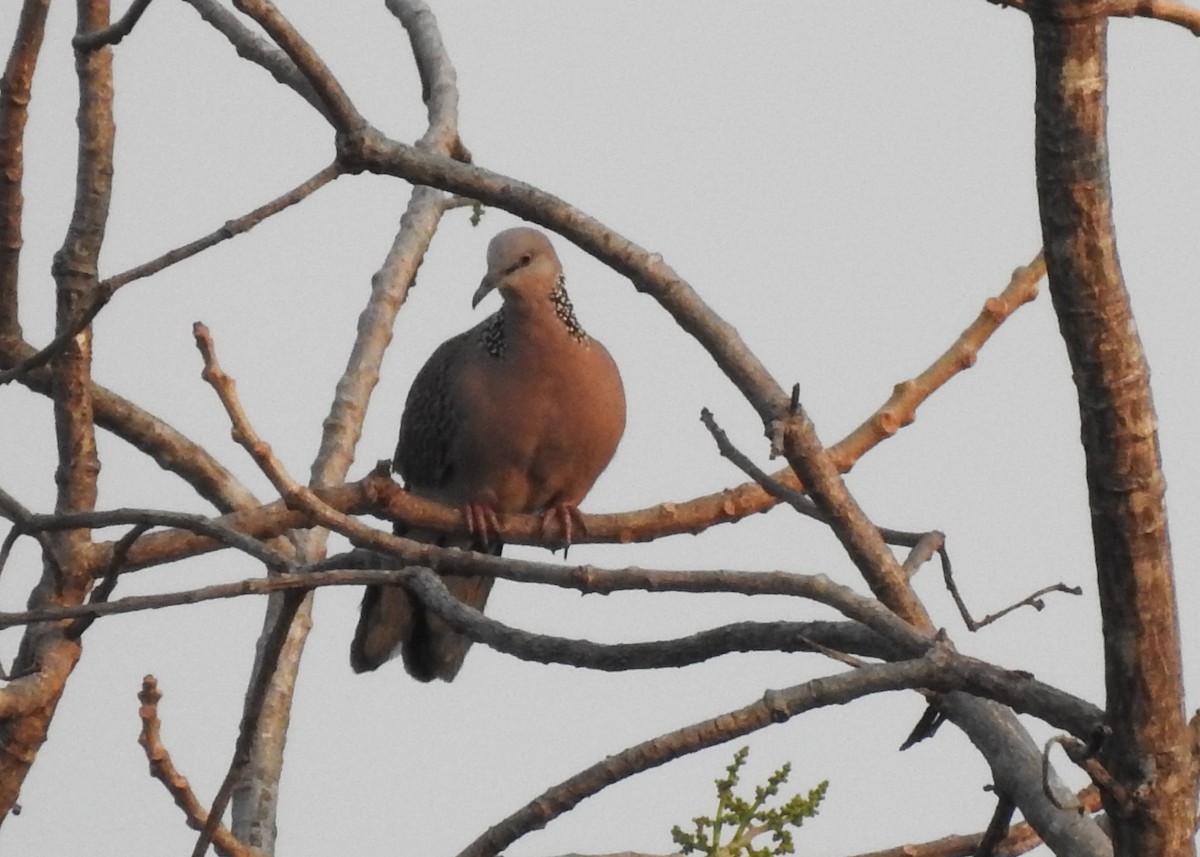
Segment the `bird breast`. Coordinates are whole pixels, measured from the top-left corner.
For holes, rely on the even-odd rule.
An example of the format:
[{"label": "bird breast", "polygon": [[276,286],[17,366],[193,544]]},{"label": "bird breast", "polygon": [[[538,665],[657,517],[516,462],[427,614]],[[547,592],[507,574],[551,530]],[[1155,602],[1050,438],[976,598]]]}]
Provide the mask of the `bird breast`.
[{"label": "bird breast", "polygon": [[501,360],[478,350],[476,371],[461,372],[461,400],[477,412],[463,424],[464,430],[455,456],[460,463],[456,494],[489,504],[499,512],[535,512],[557,503],[579,504],[613,456],[625,425],[625,399],[619,374],[607,350],[595,340],[578,341],[564,337],[553,347],[522,339],[529,347],[510,347]]}]

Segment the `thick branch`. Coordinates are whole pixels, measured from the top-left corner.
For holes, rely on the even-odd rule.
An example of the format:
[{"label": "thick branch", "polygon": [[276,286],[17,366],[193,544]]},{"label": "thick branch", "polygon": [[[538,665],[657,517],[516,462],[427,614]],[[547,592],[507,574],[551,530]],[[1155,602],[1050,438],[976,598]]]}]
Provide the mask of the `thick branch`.
[{"label": "thick branch", "polygon": [[[56,283],[57,332],[71,328],[92,299],[110,199],[115,128],[112,113],[112,50],[104,49],[75,56],[80,95],[77,116],[79,140],[74,211],[61,249],[55,256],[53,271]],[[91,391],[91,329],[84,329],[55,358],[51,370],[58,458],[56,511],[62,512],[85,511],[95,507],[99,461],[96,448]],[[35,670],[47,671],[45,706],[21,718],[5,722],[0,729],[0,818],[7,816],[46,733],[69,672],[79,654],[79,640],[68,636],[62,626],[32,626],[26,631],[12,669],[16,675]],[[92,536],[87,528],[56,533],[51,540],[55,561],[44,563],[43,574],[29,601],[34,606],[80,603],[93,582],[83,563]],[[107,0],[77,0],[79,34],[107,27],[109,11]],[[52,661],[57,669],[45,668]]]},{"label": "thick branch", "polygon": [[[354,342],[323,427],[320,447],[312,466],[309,484],[315,488],[342,483],[352,464],[367,410],[392,333],[396,315],[404,302],[444,211],[444,194],[429,187],[415,187],[400,221],[400,229],[381,268],[372,279],[371,295],[360,316]],[[276,622],[291,621],[259,719],[264,728],[257,729],[243,779],[233,795],[234,829],[244,840],[273,852],[276,804],[294,684],[309,625],[310,600],[302,603],[293,621],[276,609],[268,610],[263,640],[273,635]],[[458,158],[470,157],[458,137],[456,76],[432,14],[424,3],[389,1],[388,8],[400,18],[409,36],[412,51],[422,79],[429,124],[417,147]],[[337,128],[343,121],[360,122],[337,83],[280,16],[269,30],[280,43],[290,40],[289,52],[320,91],[324,113]],[[319,530],[295,537],[302,561],[314,562],[324,555],[325,534]],[[255,664],[255,675],[265,668],[264,643]]]},{"label": "thick branch", "polygon": [[1187,857],[1196,854],[1192,831],[1196,803],[1184,769],[1189,747],[1183,704],[1181,651],[1161,463],[1149,376],[1117,255],[1113,226],[1106,132],[1106,21],[1102,18],[1056,19],[1082,9],[1071,3],[1047,5],[1032,5],[1036,71],[1036,144],[1038,192],[1051,295],[1077,386],[1103,629],[1108,720],[1113,736],[1099,749],[1102,764],[1126,792],[1142,796],[1132,807],[1106,797],[1106,808],[1114,823],[1115,854]]},{"label": "thick branch", "polygon": [[3,77],[0,81],[0,342],[21,337],[18,313],[18,262],[23,241],[21,228],[23,209],[22,182],[24,166],[24,133],[32,87],[32,80],[43,39],[49,0],[25,0],[21,12]]}]

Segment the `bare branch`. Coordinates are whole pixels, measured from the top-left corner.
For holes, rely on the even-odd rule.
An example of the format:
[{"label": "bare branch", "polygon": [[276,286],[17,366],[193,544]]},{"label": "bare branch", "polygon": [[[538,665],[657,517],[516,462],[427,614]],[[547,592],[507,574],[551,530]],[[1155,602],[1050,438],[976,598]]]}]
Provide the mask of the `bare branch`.
[{"label": "bare branch", "polygon": [[287,192],[240,217],[228,221],[215,231],[192,242],[170,251],[155,259],[124,272],[101,281],[100,288],[110,296],[123,286],[135,280],[149,276],[221,242],[245,233],[272,216],[304,200],[312,194],[344,173],[337,164],[331,164]]},{"label": "bare branch", "polygon": [[1045,262],[1040,251],[1028,265],[1015,270],[1006,288],[997,296],[988,299],[979,315],[960,335],[953,344],[926,369],[915,377],[897,384],[890,398],[871,417],[829,450],[840,470],[845,472],[870,449],[914,421],[917,409],[933,393],[962,371],[973,366],[982,347],[997,329],[1020,307],[1036,298],[1040,279],[1045,276]]},{"label": "bare branch", "polygon": [[[106,603],[114,590],[118,580],[115,569],[119,566],[130,546],[148,530],[151,525],[145,523],[136,525],[120,539],[115,548],[110,566],[106,574],[92,590],[88,603],[93,606]],[[96,618],[94,614],[77,619],[64,631],[66,638],[77,640]]]},{"label": "bare branch", "polygon": [[[223,512],[259,505],[253,494],[247,489],[205,449],[167,423],[101,385],[92,383],[90,387],[96,425],[106,429],[149,456],[162,468],[177,475],[191,486],[198,494]],[[20,377],[20,382],[36,392],[53,397],[52,376],[46,368],[30,370]],[[34,348],[23,343],[10,344],[0,352],[0,362],[11,365],[35,353]]]},{"label": "bare branch", "polygon": [[72,45],[77,51],[90,52],[105,46],[118,44],[131,32],[150,3],[150,0],[133,0],[129,8],[121,18],[110,26],[102,30],[76,35],[72,40]]},{"label": "bare branch", "polygon": [[268,0],[234,0],[235,8],[254,19],[268,34],[292,61],[311,86],[324,106],[327,115],[337,132],[347,133],[362,127],[366,124],[339,83],[314,49],[292,26],[283,14]]},{"label": "bare branch", "polygon": [[92,303],[84,309],[72,323],[53,338],[46,346],[22,360],[12,367],[0,373],[0,386],[20,378],[30,371],[46,364],[65,346],[76,336],[89,327],[102,308],[107,304],[110,296],[103,287],[97,286]]},{"label": "bare branch", "polygon": [[[154,676],[148,674],[138,695],[140,703],[139,716],[142,721],[142,729],[137,742],[144,748],[149,763],[151,775],[163,783],[176,803],[184,813],[188,826],[196,830],[206,829],[209,816],[193,792],[186,778],[175,767],[161,739],[161,723],[159,719],[157,706],[162,697]],[[226,857],[255,857],[260,853],[238,841],[226,827],[217,824],[212,831],[212,841],[218,853]]]},{"label": "bare branch", "polygon": [[[290,558],[267,546],[257,539],[224,525],[221,519],[211,519],[201,515],[146,509],[117,509],[113,510],[55,515],[29,515],[24,525],[30,533],[53,532],[82,527],[94,528],[132,524],[145,527],[169,526],[207,537],[221,544],[246,553],[276,572],[291,570],[293,566]],[[104,567],[96,570],[92,576],[99,577],[120,573],[134,548],[132,544],[122,547],[119,542],[92,556],[94,560],[103,559]]]},{"label": "bare branch", "polygon": [[416,145],[428,151],[441,153],[459,161],[470,162],[471,156],[459,137],[458,128],[458,92],[456,72],[443,43],[435,17],[427,5],[419,0],[385,0],[385,5],[401,22],[408,36],[422,86],[422,98],[427,106],[428,129]]},{"label": "bare branch", "polygon": [[[1100,760],[1119,788],[1102,789],[1109,816],[1116,818],[1131,807],[1118,796],[1122,793],[1142,795],[1130,823],[1114,824],[1113,849],[1116,854],[1193,854],[1193,834],[1177,821],[1195,816],[1195,798],[1184,777],[1146,776],[1147,758],[1185,758],[1189,742],[1185,713],[1179,617],[1165,499],[1165,484],[1149,372],[1117,252],[1109,177],[1107,129],[1107,20],[1087,17],[1070,20],[1032,14],[1035,69],[1035,147],[1040,218],[1049,276],[1050,294],[1068,355],[1077,392],[1104,645],[1107,717],[1112,733],[1100,748]],[[1074,4],[1062,4],[1066,13],[1078,12]]]},{"label": "bare branch", "polygon": [[288,56],[245,27],[237,17],[215,0],[185,0],[208,23],[225,36],[240,57],[265,69],[277,81],[293,90],[332,123],[333,116],[310,83],[300,72]]},{"label": "bare branch", "polygon": [[[56,287],[56,332],[70,329],[92,299],[110,201],[115,130],[112,111],[112,51],[101,50],[75,56],[80,98],[76,122],[79,133],[74,209],[64,240],[52,266]],[[96,503],[99,462],[96,446],[91,389],[92,342],[89,328],[73,337],[51,366],[58,461],[56,511],[89,511]],[[65,637],[63,627],[46,625],[27,628],[12,669],[14,674],[43,673],[38,690],[44,694],[44,707],[0,725],[0,819],[13,809],[21,786],[43,742],[68,675],[79,656],[79,641]],[[41,580],[29,599],[34,606],[80,603],[93,580],[81,567],[92,537],[89,530],[77,529],[55,534],[50,538],[56,563],[44,563]],[[109,10],[106,0],[77,4],[77,32],[87,32],[107,27]]]},{"label": "bare branch", "polygon": [[744,707],[654,738],[610,756],[544,792],[513,814],[493,826],[461,852],[457,857],[494,857],[530,831],[540,829],[584,800],[613,784],[641,772],[705,748],[725,743],[776,723],[782,723],[801,713],[825,706],[845,704],[866,695],[897,689],[927,685],[939,670],[940,655],[931,654],[923,659],[894,664],[872,665],[833,676],[824,677],[780,691],[767,691],[762,699]]},{"label": "bare branch", "polygon": [[0,82],[0,340],[20,340],[21,331],[18,315],[18,288],[19,258],[22,245],[22,218],[23,210],[22,179],[24,172],[24,134],[32,88],[32,80],[43,40],[49,0],[24,0],[3,78]]}]

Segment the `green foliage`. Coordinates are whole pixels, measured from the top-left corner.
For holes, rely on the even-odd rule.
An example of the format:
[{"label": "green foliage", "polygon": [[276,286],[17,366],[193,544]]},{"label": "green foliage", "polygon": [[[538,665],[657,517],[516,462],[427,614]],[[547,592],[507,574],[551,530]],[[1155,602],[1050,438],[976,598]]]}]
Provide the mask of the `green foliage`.
[{"label": "green foliage", "polygon": [[[714,818],[702,817],[694,818],[695,833],[686,833],[677,824],[671,831],[673,840],[685,854],[697,852],[708,857],[770,857],[794,852],[791,828],[799,828],[805,819],[816,816],[829,782],[824,780],[806,795],[796,794],[780,806],[770,809],[765,806],[768,800],[775,797],[790,774],[791,765],[787,762],[770,776],[765,786],[755,787],[753,803],[732,793],[739,780],[739,772],[748,757],[748,747],[742,747],[727,768],[727,776],[716,781],[718,805]],[[770,833],[773,846],[754,847],[753,840],[765,833]],[[722,843],[722,831],[732,829],[729,840]]]}]

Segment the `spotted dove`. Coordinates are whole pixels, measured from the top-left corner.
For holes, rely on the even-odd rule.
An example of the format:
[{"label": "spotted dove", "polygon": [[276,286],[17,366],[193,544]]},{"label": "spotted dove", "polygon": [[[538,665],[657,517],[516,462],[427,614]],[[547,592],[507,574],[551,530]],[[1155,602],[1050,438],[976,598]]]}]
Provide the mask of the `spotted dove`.
[{"label": "spotted dove", "polygon": [[[464,509],[472,537],[454,540],[429,532],[397,532],[425,541],[499,554],[500,543],[494,532],[498,513],[537,513],[567,545],[574,529],[582,526],[577,507],[612,458],[625,426],[625,400],[619,372],[607,350],[581,328],[566,292],[561,264],[549,240],[538,230],[522,227],[502,231],[488,244],[487,273],[472,300],[473,307],[495,288],[504,300],[498,312],[437,348],[415,378],[402,417],[394,466],[413,493]],[[429,613],[401,587],[367,588],[350,657],[355,672],[374,670],[399,652],[409,673],[421,681],[454,679],[472,642]],[[478,610],[483,608],[493,583],[492,577],[444,577],[453,595]]]}]

